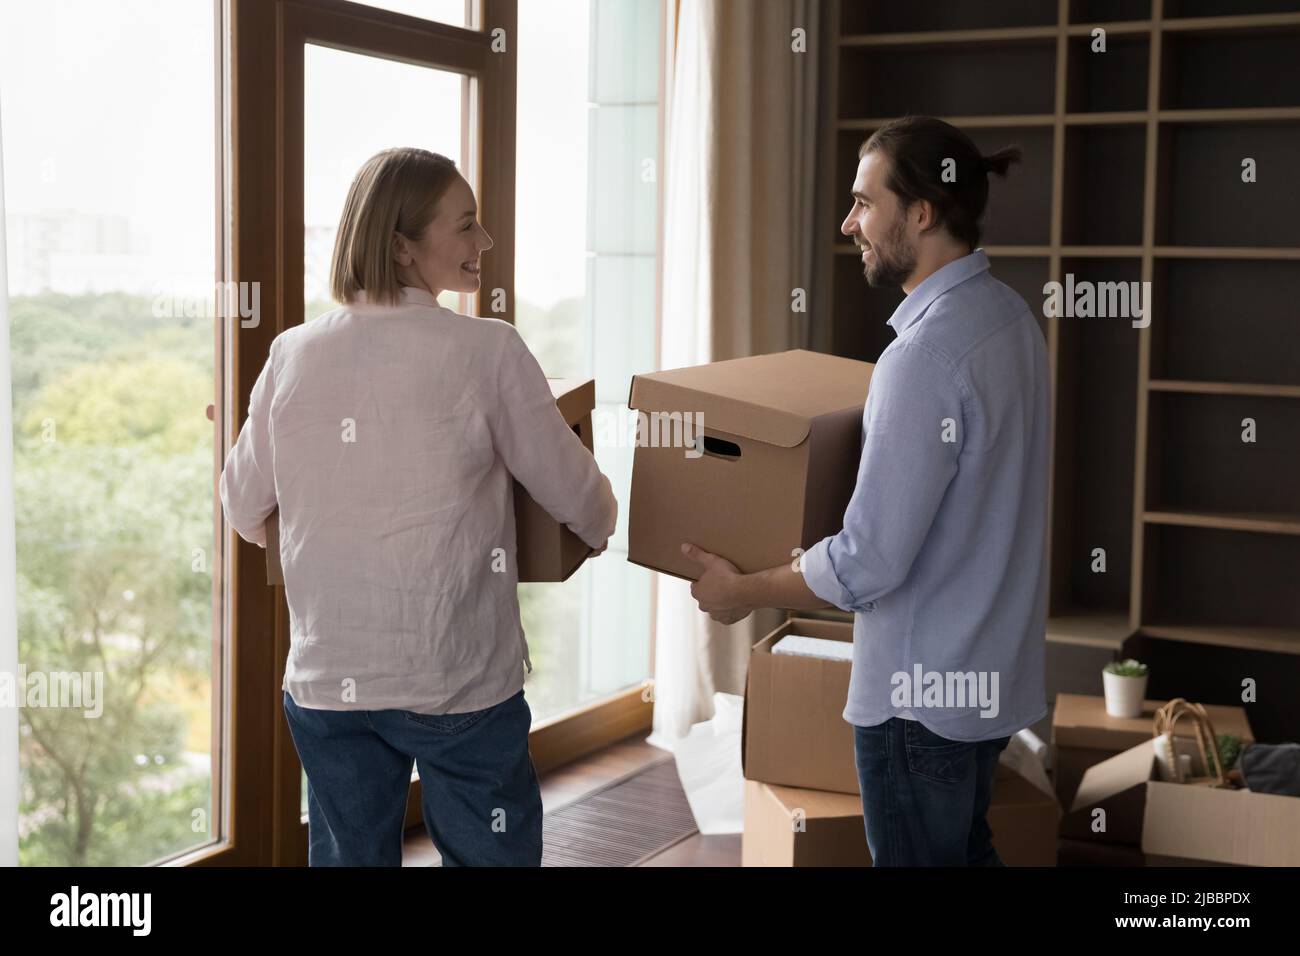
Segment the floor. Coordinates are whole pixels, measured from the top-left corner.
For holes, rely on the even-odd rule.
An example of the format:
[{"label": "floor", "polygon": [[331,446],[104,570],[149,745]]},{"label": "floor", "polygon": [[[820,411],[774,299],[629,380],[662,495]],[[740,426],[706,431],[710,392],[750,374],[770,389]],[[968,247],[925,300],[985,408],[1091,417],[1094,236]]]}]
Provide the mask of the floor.
[{"label": "floor", "polygon": [[[544,811],[553,810],[663,757],[666,752],[647,743],[638,735],[621,741],[593,754],[543,775],[541,779],[541,793]],[[703,836],[697,833],[640,864],[646,866],[741,866],[741,834]],[[436,866],[440,859],[422,825],[407,831],[403,854],[403,866]]]}]

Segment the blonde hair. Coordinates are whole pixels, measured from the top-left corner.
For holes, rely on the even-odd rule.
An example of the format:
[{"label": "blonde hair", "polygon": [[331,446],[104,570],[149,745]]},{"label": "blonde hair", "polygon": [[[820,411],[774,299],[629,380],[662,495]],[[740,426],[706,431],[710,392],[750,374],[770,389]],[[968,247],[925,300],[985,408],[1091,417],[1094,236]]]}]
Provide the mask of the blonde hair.
[{"label": "blonde hair", "polygon": [[366,160],[351,185],[337,233],[331,264],[330,292],[338,302],[349,304],[355,301],[357,292],[364,290],[370,302],[393,304],[401,300],[401,287],[393,254],[393,234],[398,233],[412,241],[418,241],[433,218],[438,202],[459,174],[453,161],[445,156],[417,148],[402,147],[385,150]]}]

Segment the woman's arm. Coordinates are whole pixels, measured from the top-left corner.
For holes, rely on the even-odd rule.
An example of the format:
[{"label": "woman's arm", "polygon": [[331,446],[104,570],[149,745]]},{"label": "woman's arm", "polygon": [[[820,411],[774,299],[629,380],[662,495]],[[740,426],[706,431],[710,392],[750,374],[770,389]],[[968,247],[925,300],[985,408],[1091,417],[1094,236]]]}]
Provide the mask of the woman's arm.
[{"label": "woman's arm", "polygon": [[265,522],[277,506],[272,465],[269,412],[274,389],[274,366],[275,345],[273,341],[271,352],[251,392],[247,419],[227,458],[220,479],[220,496],[227,521],[244,539],[262,547],[266,546]]},{"label": "woman's arm", "polygon": [[615,529],[618,505],[608,479],[600,471],[593,456],[561,416],[542,369],[514,327],[506,326],[501,358],[498,364],[497,407],[490,419],[494,443],[509,472],[552,517],[571,528],[587,545],[600,552]]}]

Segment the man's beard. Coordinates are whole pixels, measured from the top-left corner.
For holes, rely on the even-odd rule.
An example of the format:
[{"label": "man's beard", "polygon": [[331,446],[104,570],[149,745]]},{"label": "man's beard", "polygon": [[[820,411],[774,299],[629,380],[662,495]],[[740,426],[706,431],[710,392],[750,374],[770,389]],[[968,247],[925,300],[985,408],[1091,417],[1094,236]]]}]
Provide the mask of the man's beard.
[{"label": "man's beard", "polygon": [[872,244],[872,261],[864,266],[864,275],[869,286],[877,288],[899,288],[916,270],[917,254],[915,245],[908,243],[905,237],[905,224],[901,215],[891,227],[887,245]]}]

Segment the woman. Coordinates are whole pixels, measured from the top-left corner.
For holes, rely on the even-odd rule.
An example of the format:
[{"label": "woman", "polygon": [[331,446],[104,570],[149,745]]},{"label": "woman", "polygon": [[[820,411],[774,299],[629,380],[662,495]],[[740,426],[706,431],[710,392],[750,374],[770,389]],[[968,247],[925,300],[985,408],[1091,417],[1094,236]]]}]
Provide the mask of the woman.
[{"label": "woman", "polygon": [[250,396],[248,419],[225,464],[219,488],[227,520],[244,539],[265,547],[264,522],[278,504],[281,560],[292,631],[282,701],[309,785],[310,865],[400,865],[404,813],[413,761],[422,781],[424,822],[446,865],[540,865],[542,803],[528,748],[531,713],[522,693],[528,650],[519,618],[511,479],[516,477],[544,509],[600,552],[615,528],[616,503],[608,481],[558,411],[542,371],[512,324],[457,314],[437,304],[440,291],[477,292],[481,257],[494,243],[477,220],[476,197],[448,158],[418,149],[385,150],[365,163],[351,187],[337,237],[331,272],[332,294],[343,306],[277,337]]}]

